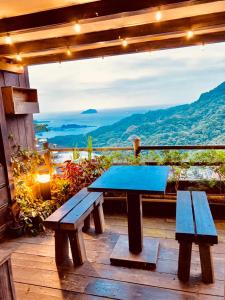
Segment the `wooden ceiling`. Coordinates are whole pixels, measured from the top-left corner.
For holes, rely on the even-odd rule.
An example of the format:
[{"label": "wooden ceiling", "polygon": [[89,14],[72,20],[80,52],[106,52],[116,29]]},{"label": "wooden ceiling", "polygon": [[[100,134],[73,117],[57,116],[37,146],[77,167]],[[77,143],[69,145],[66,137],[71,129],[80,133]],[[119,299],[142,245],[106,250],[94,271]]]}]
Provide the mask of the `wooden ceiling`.
[{"label": "wooden ceiling", "polygon": [[[202,0],[198,1],[170,0],[140,0],[101,0],[97,1],[89,0],[47,0],[43,1],[13,0],[0,0],[0,68],[22,73],[22,66],[46,63],[122,54],[145,51],[150,51],[225,41],[225,0],[214,1]],[[80,26],[80,33],[75,33],[74,26],[77,22]],[[6,44],[6,36],[10,37],[12,44]],[[156,19],[157,13],[161,20]],[[127,46],[123,44],[125,39]]]}]

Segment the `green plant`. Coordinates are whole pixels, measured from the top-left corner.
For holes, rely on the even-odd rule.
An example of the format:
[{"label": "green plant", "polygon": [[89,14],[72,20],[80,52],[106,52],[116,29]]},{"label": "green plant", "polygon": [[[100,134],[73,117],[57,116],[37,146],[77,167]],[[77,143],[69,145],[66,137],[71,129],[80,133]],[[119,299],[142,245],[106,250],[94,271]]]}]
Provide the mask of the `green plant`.
[{"label": "green plant", "polygon": [[88,152],[88,160],[91,160],[92,158],[93,146],[92,141],[92,137],[90,136],[88,136],[88,146],[87,144]]},{"label": "green plant", "polygon": [[61,176],[57,174],[53,176],[51,182],[51,190],[52,200],[54,200],[56,208],[62,205],[63,203],[67,201],[70,195],[70,191],[71,187],[70,186],[71,182],[67,179],[66,179]]},{"label": "green plant", "polygon": [[20,214],[20,222],[22,222],[24,226],[25,232],[35,235],[36,234],[43,230],[43,220],[49,215],[53,212],[56,206],[53,200],[44,201],[40,198],[36,197],[35,196],[31,187],[27,185],[24,181],[17,181],[15,191],[15,202],[19,206]]},{"label": "green plant", "polygon": [[17,181],[17,179],[22,180],[22,179],[28,183],[32,184],[34,182],[35,178],[34,179],[36,172],[37,168],[43,165],[45,161],[44,160],[44,159],[37,151],[31,150],[22,149],[20,146],[16,146],[16,148],[11,157],[11,159],[13,174],[14,177]]},{"label": "green plant", "polygon": [[44,159],[37,151],[27,150],[17,146],[11,158],[15,187],[15,194],[13,203],[11,207],[11,215],[13,224],[23,224],[26,233],[37,234],[41,230],[43,230],[43,219],[54,210],[55,203],[51,201],[43,201],[39,195],[38,197],[38,193],[35,193],[33,188],[35,183],[36,172],[38,168],[44,164]]},{"label": "green plant", "polygon": [[76,148],[74,148],[73,151],[73,161],[75,161],[80,158],[80,154],[78,149]]}]

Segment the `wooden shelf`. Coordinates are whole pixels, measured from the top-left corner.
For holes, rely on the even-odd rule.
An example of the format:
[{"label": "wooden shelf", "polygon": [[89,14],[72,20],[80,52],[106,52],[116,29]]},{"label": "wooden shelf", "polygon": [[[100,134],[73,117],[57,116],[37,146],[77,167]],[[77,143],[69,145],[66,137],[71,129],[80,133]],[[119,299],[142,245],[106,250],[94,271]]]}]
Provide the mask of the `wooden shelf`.
[{"label": "wooden shelf", "polygon": [[7,86],[6,87],[2,87],[3,103],[4,103],[5,113],[9,115],[28,114],[39,113],[39,106],[37,94],[37,90],[35,89],[21,88],[19,87]]}]

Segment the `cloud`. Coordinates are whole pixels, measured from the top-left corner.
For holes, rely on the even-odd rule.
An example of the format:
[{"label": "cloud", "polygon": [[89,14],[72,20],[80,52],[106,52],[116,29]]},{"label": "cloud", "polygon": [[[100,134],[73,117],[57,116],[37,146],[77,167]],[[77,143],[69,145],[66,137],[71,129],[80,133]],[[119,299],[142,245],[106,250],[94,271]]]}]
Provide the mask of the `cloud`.
[{"label": "cloud", "polygon": [[55,111],[64,111],[81,110],[89,107],[102,108],[137,106],[180,104],[196,100],[202,92],[208,91],[225,80],[225,43],[211,45],[167,50],[150,53],[142,53],[94,59],[70,62],[59,64],[52,64],[29,67],[30,80],[31,86],[37,88],[39,92],[40,107],[42,112]]}]

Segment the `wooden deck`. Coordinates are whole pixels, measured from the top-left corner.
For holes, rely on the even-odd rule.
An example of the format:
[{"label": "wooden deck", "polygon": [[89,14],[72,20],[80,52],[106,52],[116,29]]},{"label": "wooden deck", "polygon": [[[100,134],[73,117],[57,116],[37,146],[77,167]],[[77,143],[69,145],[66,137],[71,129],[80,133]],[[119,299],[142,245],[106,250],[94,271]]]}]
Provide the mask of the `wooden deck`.
[{"label": "wooden deck", "polygon": [[123,299],[127,300],[136,299],[152,299],[156,300],[161,299],[172,300],[183,299],[199,299],[203,300],[224,299],[225,251],[225,221],[217,221],[216,224],[219,236],[219,244],[213,247],[213,254],[216,280],[214,284],[206,285],[201,282],[200,267],[198,250],[195,245],[192,257],[191,276],[191,281],[187,284],[182,284],[177,278],[178,243],[174,240],[175,224],[175,219],[170,219],[144,218],[144,235],[159,238],[160,242],[159,260],[155,271],[148,271],[111,266],[109,258],[112,250],[120,234],[127,234],[127,224],[126,217],[117,215],[113,216],[106,215],[106,232],[101,235],[95,235],[93,231],[84,235],[87,254],[89,261],[82,266],[75,269],[70,265],[64,267],[57,270],[54,260],[54,239],[51,232],[35,237],[24,237],[14,240],[6,241],[0,245],[4,249],[13,249],[12,260],[13,272],[16,290],[18,299],[24,300],[69,299]]}]

